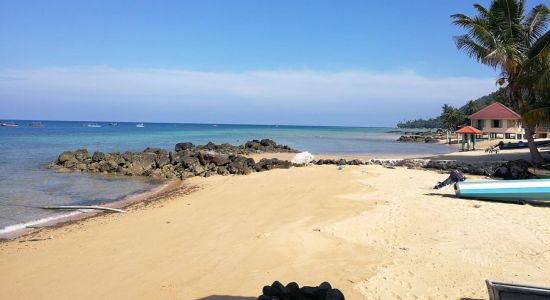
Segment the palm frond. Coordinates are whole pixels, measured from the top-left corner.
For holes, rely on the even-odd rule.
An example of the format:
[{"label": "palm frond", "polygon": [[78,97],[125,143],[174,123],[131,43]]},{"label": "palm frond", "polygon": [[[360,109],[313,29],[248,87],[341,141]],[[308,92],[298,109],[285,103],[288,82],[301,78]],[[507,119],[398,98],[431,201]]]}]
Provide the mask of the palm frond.
[{"label": "palm frond", "polygon": [[532,109],[522,114],[522,117],[523,121],[530,125],[535,125],[543,123],[548,122],[550,121],[550,107],[546,106],[548,107],[543,107]]},{"label": "palm frond", "polygon": [[528,57],[531,58],[538,56],[549,48],[550,48],[550,31],[547,31],[547,32],[535,41],[530,48],[527,54]]},{"label": "palm frond", "polygon": [[480,16],[480,17],[484,18],[488,18],[490,15],[490,13],[486,8],[479,4],[474,4],[473,6],[478,12]]},{"label": "palm frond", "polygon": [[501,38],[512,41],[518,41],[523,38],[521,20],[524,13],[524,0],[493,0],[490,10],[492,18],[500,32]]},{"label": "palm frond", "polygon": [[550,19],[550,9],[546,6],[544,4],[540,4],[533,8],[525,17],[523,23],[527,36],[528,43],[532,43],[543,34],[547,23]]},{"label": "palm frond", "polygon": [[464,51],[469,57],[473,58],[482,63],[490,66],[494,68],[498,67],[498,61],[492,56],[492,52],[487,48],[473,40],[469,35],[461,35],[463,36],[458,36],[454,38],[457,49]]}]

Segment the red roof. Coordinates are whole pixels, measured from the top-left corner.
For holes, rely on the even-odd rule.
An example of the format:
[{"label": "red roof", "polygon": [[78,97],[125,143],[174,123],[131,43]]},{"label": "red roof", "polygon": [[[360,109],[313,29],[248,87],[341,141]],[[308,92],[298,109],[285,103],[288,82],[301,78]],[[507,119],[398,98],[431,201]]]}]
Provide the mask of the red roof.
[{"label": "red roof", "polygon": [[469,118],[472,119],[499,119],[516,120],[521,119],[521,116],[515,112],[513,110],[498,102],[492,104],[471,115]]},{"label": "red roof", "polygon": [[481,131],[474,127],[470,126],[465,126],[455,132],[457,133],[474,134],[480,134],[481,132]]}]

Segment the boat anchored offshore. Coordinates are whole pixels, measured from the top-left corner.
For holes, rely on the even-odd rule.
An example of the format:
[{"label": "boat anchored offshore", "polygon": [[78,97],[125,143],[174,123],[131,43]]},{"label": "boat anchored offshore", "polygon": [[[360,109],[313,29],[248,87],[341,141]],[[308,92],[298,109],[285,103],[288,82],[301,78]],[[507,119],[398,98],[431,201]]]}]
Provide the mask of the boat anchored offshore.
[{"label": "boat anchored offshore", "polygon": [[135,126],[138,128],[143,128],[146,126],[142,123],[139,123]]},{"label": "boat anchored offshore", "polygon": [[472,181],[468,180],[461,182],[455,183],[455,193],[458,198],[466,198],[507,202],[524,203],[530,201],[550,201],[550,179],[526,179],[522,180],[476,180]]},{"label": "boat anchored offshore", "polygon": [[41,122],[32,122],[28,124],[30,125],[28,126],[33,127],[43,127],[47,125]]},{"label": "boat anchored offshore", "polygon": [[19,125],[13,122],[3,122],[5,123],[0,123],[0,126],[5,127],[18,127]]},{"label": "boat anchored offshore", "polygon": [[93,128],[98,128],[102,127],[102,126],[96,123],[88,123],[83,126]]}]

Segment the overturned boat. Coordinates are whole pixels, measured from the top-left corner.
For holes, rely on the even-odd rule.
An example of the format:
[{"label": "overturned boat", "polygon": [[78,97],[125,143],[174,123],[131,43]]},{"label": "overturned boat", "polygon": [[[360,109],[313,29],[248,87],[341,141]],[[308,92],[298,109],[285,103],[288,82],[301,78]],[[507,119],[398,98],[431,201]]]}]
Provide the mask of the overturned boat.
[{"label": "overturned boat", "polygon": [[466,198],[484,200],[489,200],[507,202],[524,203],[530,201],[550,201],[550,179],[526,179],[522,180],[468,180],[461,182],[455,183],[455,193],[458,198]]}]

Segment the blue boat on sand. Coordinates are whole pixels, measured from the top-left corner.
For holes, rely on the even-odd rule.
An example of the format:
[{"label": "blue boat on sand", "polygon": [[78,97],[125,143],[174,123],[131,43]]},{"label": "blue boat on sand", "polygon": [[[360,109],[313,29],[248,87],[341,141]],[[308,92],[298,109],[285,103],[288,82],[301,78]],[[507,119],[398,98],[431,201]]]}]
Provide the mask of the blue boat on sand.
[{"label": "blue boat on sand", "polygon": [[455,186],[455,193],[458,198],[466,198],[484,200],[489,200],[507,202],[523,203],[531,201],[550,201],[550,179],[527,179],[523,180],[469,180],[457,183]]}]

